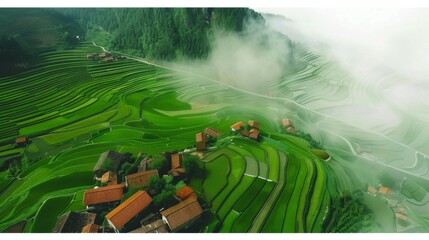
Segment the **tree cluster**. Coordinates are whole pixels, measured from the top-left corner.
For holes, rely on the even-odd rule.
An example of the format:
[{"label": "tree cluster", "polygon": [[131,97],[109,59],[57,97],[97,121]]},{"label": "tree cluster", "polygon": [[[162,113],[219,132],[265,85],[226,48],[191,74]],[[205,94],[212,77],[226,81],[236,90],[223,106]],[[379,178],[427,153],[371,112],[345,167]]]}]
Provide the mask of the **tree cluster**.
[{"label": "tree cluster", "polygon": [[243,30],[245,21],[254,20],[263,21],[262,16],[252,10],[244,8],[224,8],[220,9],[212,8],[116,8],[112,9],[100,8],[75,9],[69,8],[67,9],[58,9],[59,12],[71,17],[77,21],[88,30],[96,28],[100,28],[112,34],[113,37],[108,47],[113,49],[137,54],[147,58],[166,60],[170,60],[183,57],[196,58],[205,58],[209,52],[211,39],[215,31],[234,31],[239,32]]}]

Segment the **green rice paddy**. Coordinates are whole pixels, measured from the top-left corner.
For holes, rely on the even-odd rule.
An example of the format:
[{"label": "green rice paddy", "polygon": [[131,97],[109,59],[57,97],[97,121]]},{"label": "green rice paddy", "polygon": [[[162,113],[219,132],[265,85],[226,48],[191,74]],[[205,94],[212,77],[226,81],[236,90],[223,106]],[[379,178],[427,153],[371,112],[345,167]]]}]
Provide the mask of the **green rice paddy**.
[{"label": "green rice paddy", "polygon": [[[101,153],[110,150],[130,152],[135,156],[140,152],[153,153],[194,148],[195,134],[207,127],[213,127],[224,133],[229,133],[229,126],[238,121],[255,120],[261,122],[261,131],[264,136],[260,143],[237,136],[230,136],[223,140],[230,142],[227,146],[210,151],[202,160],[207,173],[206,179],[193,179],[190,184],[209,204],[210,208],[221,222],[220,232],[320,232],[325,217],[328,213],[331,199],[345,191],[355,188],[358,181],[350,176],[347,171],[351,155],[346,144],[337,144],[338,151],[329,151],[332,160],[326,162],[324,152],[314,150],[301,138],[283,134],[278,121],[285,116],[294,119],[299,128],[312,128],[311,122],[322,121],[320,116],[300,108],[283,99],[250,94],[195,75],[156,67],[129,59],[110,63],[99,63],[85,59],[87,53],[101,51],[90,43],[83,43],[72,50],[51,52],[40,55],[34,69],[12,76],[0,78],[0,161],[14,156],[21,158],[29,166],[14,180],[7,180],[4,172],[0,173],[0,232],[21,221],[28,220],[25,231],[36,232],[49,232],[58,215],[69,210],[83,210],[82,192],[94,185],[92,169]],[[28,147],[15,148],[13,143],[16,137],[26,135],[33,140]],[[49,224],[43,224],[39,219],[47,219]],[[277,91],[287,91],[282,86]],[[366,178],[363,174],[356,179]]]}]

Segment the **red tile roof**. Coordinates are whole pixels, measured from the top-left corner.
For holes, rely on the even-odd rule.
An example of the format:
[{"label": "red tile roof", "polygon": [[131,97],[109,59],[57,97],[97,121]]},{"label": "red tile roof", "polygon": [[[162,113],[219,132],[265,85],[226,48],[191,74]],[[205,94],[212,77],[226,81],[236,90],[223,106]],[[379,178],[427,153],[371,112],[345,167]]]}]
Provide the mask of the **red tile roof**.
[{"label": "red tile roof", "polygon": [[249,137],[255,139],[257,139],[259,135],[259,130],[255,129],[251,129],[250,132]]},{"label": "red tile roof", "polygon": [[91,223],[86,225],[82,228],[82,233],[98,233],[99,228],[100,226],[96,224]]},{"label": "red tile roof", "polygon": [[197,200],[193,198],[189,198],[176,205],[161,212],[161,215],[166,219],[171,230],[173,231],[185,225],[189,222],[198,217],[203,213],[202,209]]},{"label": "red tile roof", "polygon": [[158,176],[158,170],[154,169],[156,170],[153,170],[143,171],[132,174],[125,176],[126,184],[127,187],[139,187],[148,186],[148,182],[150,178],[154,176]]},{"label": "red tile roof", "polygon": [[26,143],[28,139],[27,137],[18,137],[20,138],[16,138],[16,143]]},{"label": "red tile roof", "polygon": [[370,186],[368,186],[368,192],[373,194],[377,193],[377,190]]},{"label": "red tile roof", "polygon": [[286,127],[293,126],[293,125],[292,121],[286,118],[287,119],[283,119],[282,122],[283,126]]},{"label": "red tile roof", "polygon": [[172,154],[171,157],[171,163],[172,169],[173,169],[177,168],[181,166],[181,155],[179,154]]},{"label": "red tile roof", "polygon": [[194,192],[189,186],[186,186],[176,191],[176,197],[177,197],[183,201],[184,200],[189,199],[187,198],[192,198],[196,199],[198,198],[196,194]]},{"label": "red tile roof", "polygon": [[209,127],[210,128],[206,128],[204,131],[204,135],[205,134],[209,135],[213,137],[218,137],[222,134],[219,131],[213,128]]},{"label": "red tile roof", "polygon": [[123,195],[123,190],[125,186],[124,184],[116,184],[118,185],[113,185],[102,187],[87,190],[84,194],[83,200],[83,204],[88,206],[102,203],[116,201],[120,201]]},{"label": "red tile roof", "polygon": [[202,132],[198,133],[196,135],[196,142],[202,142],[204,141],[205,143],[206,139],[206,135]]},{"label": "red tile roof", "polygon": [[260,127],[260,123],[256,121],[252,120],[249,120],[248,123],[250,127],[259,128]]},{"label": "red tile roof", "polygon": [[238,130],[245,125],[244,124],[242,121],[240,121],[236,123],[231,126],[231,128],[233,131],[237,131]]},{"label": "red tile roof", "polygon": [[115,228],[119,230],[134,217],[148,206],[149,206],[153,199],[144,191],[140,190],[133,195],[105,216]]},{"label": "red tile roof", "polygon": [[391,189],[387,187],[380,187],[379,192],[383,194],[387,194],[391,192]]}]

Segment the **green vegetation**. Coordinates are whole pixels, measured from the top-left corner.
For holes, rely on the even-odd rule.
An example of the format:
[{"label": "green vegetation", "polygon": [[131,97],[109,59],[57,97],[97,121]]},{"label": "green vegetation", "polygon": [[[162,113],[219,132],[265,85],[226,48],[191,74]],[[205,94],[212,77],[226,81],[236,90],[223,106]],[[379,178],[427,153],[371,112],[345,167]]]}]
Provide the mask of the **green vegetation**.
[{"label": "green vegetation", "polygon": [[115,50],[143,56],[147,58],[169,60],[182,57],[203,58],[208,55],[211,46],[211,39],[215,31],[232,31],[239,32],[243,30],[245,21],[254,20],[263,22],[262,16],[252,10],[243,8],[221,8],[223,9],[210,8],[122,8],[108,9],[104,8],[90,9],[92,8],[69,9],[59,9],[58,11],[77,20],[81,25],[86,27],[87,31],[87,40],[95,41],[100,44],[104,44]]},{"label": "green vegetation", "polygon": [[363,202],[363,199],[356,198],[351,196],[350,194],[346,194],[338,199],[333,199],[330,207],[332,212],[329,217],[329,221],[326,221],[325,226],[324,224],[323,232],[332,233],[336,233],[340,232],[343,233],[350,232],[348,233],[359,232],[371,232],[375,220],[375,216]]}]

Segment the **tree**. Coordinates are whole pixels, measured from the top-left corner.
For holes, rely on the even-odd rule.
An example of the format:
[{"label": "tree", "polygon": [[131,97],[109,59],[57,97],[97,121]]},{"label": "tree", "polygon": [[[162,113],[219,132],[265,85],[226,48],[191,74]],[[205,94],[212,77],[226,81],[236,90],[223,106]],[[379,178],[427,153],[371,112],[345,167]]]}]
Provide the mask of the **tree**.
[{"label": "tree", "polygon": [[168,208],[178,203],[179,203],[179,201],[175,196],[175,190],[174,188],[172,189],[165,189],[159,194],[154,197],[153,200],[154,205],[160,208]]},{"label": "tree", "polygon": [[182,164],[185,169],[188,176],[189,177],[204,177],[205,171],[205,169],[201,167],[201,162],[198,157],[192,155],[188,155],[184,157],[183,162]]},{"label": "tree", "polygon": [[166,186],[166,182],[164,178],[160,178],[157,176],[153,176],[148,180],[148,184],[150,189],[153,190],[158,193],[162,191],[165,187]]},{"label": "tree", "polygon": [[163,173],[167,172],[168,164],[166,158],[162,156],[158,155],[153,155],[155,156],[152,156],[153,161],[149,164],[149,168],[152,169],[156,169],[159,171],[157,172]]}]

